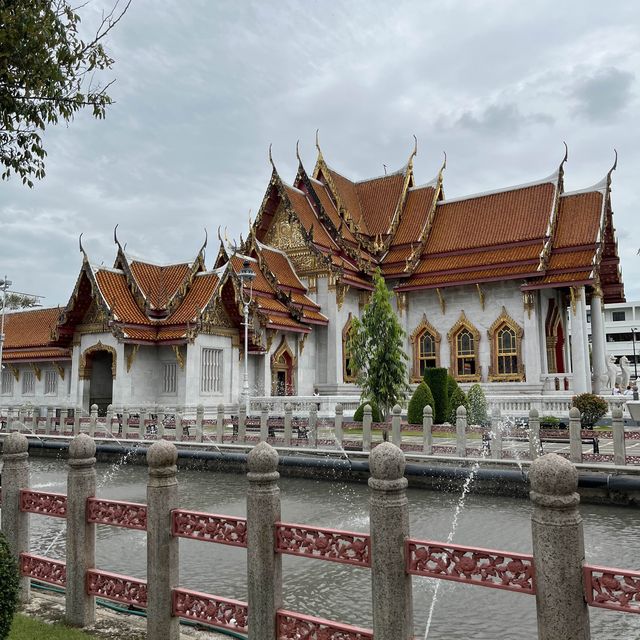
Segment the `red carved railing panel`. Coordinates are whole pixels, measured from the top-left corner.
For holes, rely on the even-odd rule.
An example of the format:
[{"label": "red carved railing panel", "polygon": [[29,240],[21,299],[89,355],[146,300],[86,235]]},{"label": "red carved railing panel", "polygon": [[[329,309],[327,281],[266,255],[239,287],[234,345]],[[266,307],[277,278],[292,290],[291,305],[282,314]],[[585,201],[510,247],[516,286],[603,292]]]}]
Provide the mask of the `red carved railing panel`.
[{"label": "red carved railing panel", "polygon": [[248,631],[247,621],[248,617],[248,607],[247,603],[231,599],[221,598],[200,592],[177,588],[173,590],[172,596],[173,606],[173,615],[197,621],[203,623],[244,633]]},{"label": "red carved railing panel", "polygon": [[139,530],[146,530],[147,522],[147,507],[143,504],[125,502],[121,501],[105,500],[90,497],[87,501],[87,522],[98,524],[103,524]]},{"label": "red carved railing panel", "polygon": [[21,553],[19,559],[20,571],[21,575],[30,577],[36,580],[60,586],[65,586],[66,582],[66,566],[64,562],[54,560],[49,558],[31,554]]},{"label": "red carved railing panel", "polygon": [[20,511],[52,516],[66,518],[67,506],[67,498],[65,494],[49,493],[24,489],[20,491]]},{"label": "red carved railing panel", "polygon": [[409,539],[406,543],[407,572],[411,574],[456,581],[488,587],[508,590],[520,593],[535,594],[533,556],[480,548]]},{"label": "red carved railing panel", "polygon": [[137,606],[143,608],[147,607],[147,586],[145,581],[136,579],[128,576],[102,571],[95,569],[90,569],[86,575],[86,589],[88,594],[123,603]]},{"label": "red carved railing panel", "polygon": [[233,517],[179,509],[172,512],[172,535],[174,536],[242,547],[247,547],[247,527],[246,518]]},{"label": "red carved railing panel", "polygon": [[315,640],[373,640],[373,631],[366,629],[337,623],[327,620],[284,610],[277,610],[277,640],[298,640],[302,639]]},{"label": "red carved railing panel", "polygon": [[589,565],[584,565],[583,569],[585,581],[585,587],[587,603],[591,606],[633,613],[640,613],[640,572]]},{"label": "red carved railing panel", "polygon": [[345,531],[278,522],[276,526],[276,550],[281,553],[303,556],[365,567],[370,567],[370,535]]}]

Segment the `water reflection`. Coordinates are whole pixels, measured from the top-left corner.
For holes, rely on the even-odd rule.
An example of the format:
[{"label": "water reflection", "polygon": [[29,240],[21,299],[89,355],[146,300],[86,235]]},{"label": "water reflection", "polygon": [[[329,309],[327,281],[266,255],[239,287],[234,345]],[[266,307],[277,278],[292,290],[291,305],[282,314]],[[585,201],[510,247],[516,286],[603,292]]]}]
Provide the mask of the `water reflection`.
[{"label": "water reflection", "polygon": [[[496,639],[531,640],[536,638],[535,597],[442,581],[429,635],[430,640]],[[372,626],[370,571],[352,566],[283,555],[284,607],[365,627]],[[367,485],[281,478],[282,516],[285,521],[364,532],[369,530]],[[531,504],[524,500],[469,495],[453,543],[531,553]],[[223,596],[246,600],[246,553],[244,549],[180,539],[180,585]],[[587,562],[638,570],[640,538],[637,510],[627,508],[580,505],[584,521]],[[184,508],[244,517],[247,480],[243,475],[179,470],[180,502]],[[99,526],[97,530],[97,564],[101,569],[146,578],[145,532]],[[412,489],[408,490],[412,537],[446,541],[458,495]],[[98,496],[134,502],[146,502],[146,467],[126,465],[113,474],[111,465],[98,465],[98,477],[104,478]],[[640,616],[590,609],[593,640],[634,639],[640,638]],[[31,542],[34,553],[43,553],[50,546],[48,556],[64,558],[64,519],[32,516]],[[61,461],[32,458],[32,484],[45,491],[66,492],[65,464]],[[415,633],[423,636],[435,580],[413,578]]]}]

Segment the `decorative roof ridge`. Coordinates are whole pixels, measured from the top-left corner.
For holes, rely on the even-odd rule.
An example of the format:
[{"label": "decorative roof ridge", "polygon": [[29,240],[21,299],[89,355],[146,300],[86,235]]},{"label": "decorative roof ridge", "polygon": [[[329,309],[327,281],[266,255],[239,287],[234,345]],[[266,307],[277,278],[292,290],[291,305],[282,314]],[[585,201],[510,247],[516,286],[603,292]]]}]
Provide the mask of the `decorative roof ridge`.
[{"label": "decorative roof ridge", "polygon": [[433,177],[433,179],[426,183],[409,187],[408,191],[415,191],[428,188],[435,188],[438,186],[439,178],[439,174]]},{"label": "decorative roof ridge", "polygon": [[286,187],[291,189],[305,196],[305,198],[308,197],[306,193],[300,189],[288,183],[281,179],[282,184]]},{"label": "decorative roof ridge", "polygon": [[539,180],[498,189],[482,192],[446,199],[438,202],[438,206],[462,201],[475,199],[503,193],[507,193],[512,191],[516,191],[543,185],[548,183],[557,186],[559,171],[558,169],[548,176]]},{"label": "decorative roof ridge", "polygon": [[49,307],[43,307],[33,308],[19,309],[7,310],[5,313],[5,317],[12,315],[30,313],[34,313],[58,310],[59,312],[61,307],[57,306],[53,306]]},{"label": "decorative roof ridge", "polygon": [[121,274],[122,275],[126,275],[124,270],[119,268],[111,267],[107,267],[103,265],[96,265],[90,262],[90,266],[95,272],[100,271],[105,271],[113,273]]},{"label": "decorative roof ridge", "polygon": [[147,265],[164,269],[171,267],[182,266],[186,266],[190,268],[196,261],[186,261],[171,263],[162,264],[148,260],[142,259],[131,254],[127,253],[126,255],[127,259],[130,263],[134,263]]},{"label": "decorative roof ridge", "polygon": [[601,180],[589,187],[572,191],[562,193],[560,197],[579,195],[589,193],[603,193],[603,195],[609,186],[610,178],[609,173],[601,179]]},{"label": "decorative roof ridge", "polygon": [[196,274],[195,277],[198,277],[215,275],[218,277],[220,277],[228,267],[228,263],[226,263],[220,267],[205,271],[202,271]]},{"label": "decorative roof ridge", "polygon": [[386,232],[387,236],[381,246],[377,245],[380,249],[380,253],[385,252],[390,246],[400,223],[404,210],[409,189],[413,181],[413,161],[417,153],[417,139],[414,134],[415,144],[402,173],[403,177],[403,182],[401,191]]}]

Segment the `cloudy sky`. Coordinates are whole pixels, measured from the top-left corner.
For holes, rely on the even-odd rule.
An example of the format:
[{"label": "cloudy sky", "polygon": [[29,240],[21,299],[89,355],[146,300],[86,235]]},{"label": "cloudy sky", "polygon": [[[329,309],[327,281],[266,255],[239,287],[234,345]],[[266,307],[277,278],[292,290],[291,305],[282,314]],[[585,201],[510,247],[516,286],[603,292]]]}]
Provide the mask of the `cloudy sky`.
[{"label": "cloudy sky", "polygon": [[[135,0],[107,45],[116,62],[110,77],[118,78],[111,93],[116,102],[103,122],[84,116],[47,132],[47,177],[30,191],[14,179],[0,185],[0,276],[6,272],[15,289],[45,296],[45,305],[67,304],[80,268],[79,233],[93,263],[111,265],[114,259],[113,227],[130,254],[160,263],[193,259],[209,229],[209,266],[217,251],[216,227],[227,225],[229,236],[246,235],[250,210],[255,217],[269,180],[268,145],[273,142],[273,158],[284,181],[291,182],[296,174],[296,139],[308,172],[314,167],[316,128],[327,163],[353,179],[372,177],[405,164],[416,134],[420,145],[415,167],[418,184],[434,177],[446,152],[445,194],[451,197],[537,180],[555,171],[564,154],[563,139],[570,146],[564,186],[568,191],[596,184],[612,166],[614,146],[620,155],[613,181],[613,205],[627,299],[640,300],[639,142],[640,2],[545,1],[354,1]],[[88,27],[110,1],[95,0],[81,12]]]}]

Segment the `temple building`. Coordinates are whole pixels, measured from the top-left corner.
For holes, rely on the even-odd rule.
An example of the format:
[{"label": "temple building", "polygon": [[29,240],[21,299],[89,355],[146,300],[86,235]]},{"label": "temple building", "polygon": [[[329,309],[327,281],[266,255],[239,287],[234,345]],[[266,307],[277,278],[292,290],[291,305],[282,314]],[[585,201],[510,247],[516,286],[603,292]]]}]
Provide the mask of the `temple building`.
[{"label": "temple building", "polygon": [[[352,181],[328,165],[318,145],[317,162],[309,175],[300,160],[293,184],[283,182],[274,164],[266,193],[246,238],[233,246],[222,240],[213,264],[205,265],[206,241],[193,260],[163,267],[127,256],[114,231],[116,256],[112,269],[92,264],[81,243],[82,267],[66,308],[7,313],[0,405],[18,404],[88,406],[125,405],[210,406],[235,403],[242,385],[244,338],[241,269],[250,268],[254,275],[250,290],[248,358],[251,395],[345,394],[358,392],[347,346],[353,319],[360,316],[371,295],[373,273],[379,268],[393,294],[395,309],[406,334],[411,382],[418,382],[427,366],[445,366],[460,383],[481,382],[488,394],[601,392],[607,376],[602,304],[625,302],[611,208],[611,170],[593,187],[565,193],[563,180],[566,156],[550,176],[530,183],[469,196],[445,198],[444,163],[432,181],[416,185],[413,167],[415,147],[402,169],[370,180]],[[592,339],[588,341],[587,313]]]}]

